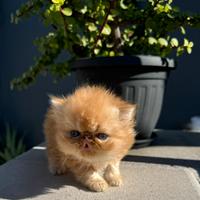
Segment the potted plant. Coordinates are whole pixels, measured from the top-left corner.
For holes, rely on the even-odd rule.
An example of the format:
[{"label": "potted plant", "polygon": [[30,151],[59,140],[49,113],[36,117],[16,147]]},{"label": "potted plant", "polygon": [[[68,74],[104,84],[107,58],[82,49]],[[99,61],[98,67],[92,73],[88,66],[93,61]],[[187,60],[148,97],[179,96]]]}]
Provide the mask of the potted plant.
[{"label": "potted plant", "polygon": [[[37,75],[47,72],[56,77],[66,77],[73,69],[77,75],[77,80],[79,84],[86,83],[100,83],[106,85],[114,90],[127,100],[138,104],[137,121],[138,138],[143,139],[142,142],[150,142],[152,138],[152,132],[156,124],[160,113],[166,80],[171,69],[175,67],[174,60],[166,57],[176,54],[178,56],[182,55],[185,51],[190,54],[194,43],[187,39],[185,29],[187,26],[196,28],[200,27],[200,15],[183,13],[177,7],[173,6],[173,0],[109,0],[105,1],[83,0],[29,0],[21,6],[11,18],[14,23],[18,23],[21,19],[35,15],[39,16],[45,25],[52,27],[48,34],[34,41],[42,55],[37,59],[35,64],[31,67],[20,77],[12,81],[12,87],[25,88],[36,80]],[[65,53],[65,60],[58,60],[59,55]],[[175,36],[176,31],[182,35],[178,40]]]}]

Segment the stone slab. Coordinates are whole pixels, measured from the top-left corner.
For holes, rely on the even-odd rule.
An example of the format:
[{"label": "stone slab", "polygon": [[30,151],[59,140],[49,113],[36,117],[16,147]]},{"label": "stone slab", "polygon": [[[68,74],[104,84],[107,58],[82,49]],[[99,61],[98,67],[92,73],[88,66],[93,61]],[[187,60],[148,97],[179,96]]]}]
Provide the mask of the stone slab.
[{"label": "stone slab", "polygon": [[[47,161],[45,153],[45,146],[40,146],[36,147],[13,160],[1,166],[0,167],[0,199],[8,199],[15,200],[19,199],[56,200],[92,200],[144,200],[199,200],[200,198],[199,172],[200,166],[200,161],[199,157],[200,153],[200,139],[199,142],[199,147],[196,143],[195,146],[184,144],[170,145],[166,138],[164,143],[158,141],[152,146],[140,149],[135,149],[131,150],[128,156],[124,160],[121,165],[121,171],[124,178],[124,185],[120,187],[112,187],[102,193],[91,192],[74,180],[73,176],[69,174],[62,176],[54,176],[49,173],[47,167]],[[170,137],[173,142],[173,138],[181,133],[176,132],[171,132],[167,133],[162,131],[158,133],[160,141],[164,137]],[[184,149],[175,149],[179,147]]]}]

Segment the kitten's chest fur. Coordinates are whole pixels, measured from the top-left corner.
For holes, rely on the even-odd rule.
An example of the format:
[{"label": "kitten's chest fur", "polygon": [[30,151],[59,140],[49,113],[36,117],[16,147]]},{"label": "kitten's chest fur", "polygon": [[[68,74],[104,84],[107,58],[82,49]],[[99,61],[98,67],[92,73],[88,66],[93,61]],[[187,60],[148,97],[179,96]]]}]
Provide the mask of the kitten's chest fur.
[{"label": "kitten's chest fur", "polygon": [[91,170],[92,171],[98,171],[99,173],[103,173],[107,166],[113,163],[113,161],[99,161],[94,158],[92,159],[91,157],[90,159],[76,158],[75,156],[69,155],[65,155],[65,158],[63,158],[63,167],[68,169],[69,171],[77,173],[83,173]]}]

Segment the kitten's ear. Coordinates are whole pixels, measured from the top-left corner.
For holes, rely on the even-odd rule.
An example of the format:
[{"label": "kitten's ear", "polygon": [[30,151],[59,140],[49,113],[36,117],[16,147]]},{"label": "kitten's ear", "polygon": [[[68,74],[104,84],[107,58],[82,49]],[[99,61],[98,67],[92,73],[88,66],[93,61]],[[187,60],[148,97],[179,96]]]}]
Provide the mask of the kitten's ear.
[{"label": "kitten's ear", "polygon": [[50,95],[49,96],[50,105],[52,105],[52,106],[57,108],[61,106],[61,104],[62,106],[65,101],[65,99],[63,98]]},{"label": "kitten's ear", "polygon": [[123,120],[130,121],[134,120],[136,113],[136,105],[132,104],[128,104],[128,103],[124,105],[120,108],[120,120]]}]

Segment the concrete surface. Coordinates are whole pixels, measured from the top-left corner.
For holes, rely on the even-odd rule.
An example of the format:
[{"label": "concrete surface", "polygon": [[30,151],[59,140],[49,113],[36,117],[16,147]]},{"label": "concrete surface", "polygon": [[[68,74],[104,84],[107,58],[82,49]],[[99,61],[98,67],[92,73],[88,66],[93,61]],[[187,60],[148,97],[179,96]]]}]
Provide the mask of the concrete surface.
[{"label": "concrete surface", "polygon": [[50,174],[47,169],[47,162],[45,154],[45,147],[41,146],[36,147],[15,159],[5,164],[0,167],[0,199],[22,199],[63,200],[61,199],[70,200],[170,200],[200,200],[200,181],[199,177],[200,173],[200,133],[196,133],[176,131],[157,131],[158,136],[153,145],[145,148],[135,149],[131,150],[129,154],[123,161],[121,165],[121,171],[124,177],[124,186],[117,188],[110,188],[106,191],[102,193],[91,192],[76,182],[71,174],[63,176],[54,176]]}]

